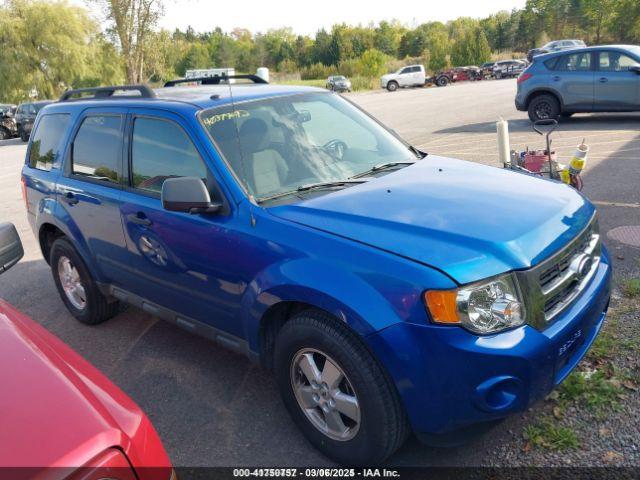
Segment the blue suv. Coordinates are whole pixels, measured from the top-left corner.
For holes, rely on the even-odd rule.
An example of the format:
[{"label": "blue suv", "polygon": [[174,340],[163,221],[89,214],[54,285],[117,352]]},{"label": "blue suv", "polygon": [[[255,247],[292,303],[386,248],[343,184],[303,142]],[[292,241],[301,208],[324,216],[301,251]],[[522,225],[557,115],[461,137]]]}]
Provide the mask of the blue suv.
[{"label": "blue suv", "polygon": [[177,81],[154,91],[145,86],[102,88],[69,92],[40,112],[28,149],[22,178],[29,220],[65,305],[80,322],[93,325],[108,319],[127,303],[244,354],[274,372],[284,402],[293,419],[313,445],[338,462],[361,465],[384,460],[402,444],[411,431],[430,444],[455,444],[544,397],[569,374],[586,352],[602,326],[609,303],[611,270],[609,258],[601,242],[594,206],[576,191],[561,183],[468,162],[429,155],[414,148],[338,94],[315,88],[269,85],[252,76],[253,84],[219,84],[219,79],[203,79],[200,86],[183,86]]},{"label": "blue suv", "polygon": [[623,112],[640,111],[640,46],[610,45],[575,49],[537,56],[533,57],[533,63],[518,77],[515,103],[518,110],[527,111],[531,121],[569,117],[574,113],[587,112]]}]

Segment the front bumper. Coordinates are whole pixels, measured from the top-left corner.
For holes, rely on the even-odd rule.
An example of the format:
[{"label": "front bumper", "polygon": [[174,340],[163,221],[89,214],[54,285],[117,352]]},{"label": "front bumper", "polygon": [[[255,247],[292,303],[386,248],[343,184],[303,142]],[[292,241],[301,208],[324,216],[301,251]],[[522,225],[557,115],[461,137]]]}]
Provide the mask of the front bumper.
[{"label": "front bumper", "polygon": [[458,327],[399,323],[366,337],[369,345],[392,376],[402,399],[414,431],[419,434],[435,435],[455,432],[483,422],[490,422],[524,410],[535,401],[544,397],[569,374],[583,357],[596,337],[604,321],[610,298],[611,267],[607,252],[603,249],[602,259],[594,277],[578,299],[561,313],[549,327],[540,331],[528,325],[492,336],[478,336]]}]

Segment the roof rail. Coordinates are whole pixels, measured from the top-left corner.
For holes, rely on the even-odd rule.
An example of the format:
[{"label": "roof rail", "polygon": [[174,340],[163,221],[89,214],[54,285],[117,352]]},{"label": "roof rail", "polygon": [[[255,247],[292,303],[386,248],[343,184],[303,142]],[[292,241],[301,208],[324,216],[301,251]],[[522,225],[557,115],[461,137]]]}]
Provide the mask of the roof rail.
[{"label": "roof rail", "polygon": [[179,84],[186,83],[194,83],[198,82],[202,85],[218,85],[220,82],[233,79],[247,79],[252,81],[256,84],[266,84],[269,82],[257,75],[249,74],[247,75],[217,75],[209,77],[185,78],[178,79],[167,81],[164,85],[164,87],[173,87]]},{"label": "roof rail", "polygon": [[[119,99],[146,98],[156,98],[155,92],[147,85],[127,85],[85,88],[69,90],[63,93],[59,100],[60,102],[91,99],[110,99],[114,98]],[[134,91],[139,92],[139,95],[114,95],[114,93],[122,91]],[[92,96],[84,94],[93,94]]]}]

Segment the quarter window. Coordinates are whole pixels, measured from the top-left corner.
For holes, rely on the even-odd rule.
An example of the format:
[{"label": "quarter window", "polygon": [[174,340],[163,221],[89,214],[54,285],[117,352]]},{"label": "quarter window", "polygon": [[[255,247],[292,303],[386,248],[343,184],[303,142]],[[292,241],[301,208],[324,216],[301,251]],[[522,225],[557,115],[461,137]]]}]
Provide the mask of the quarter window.
[{"label": "quarter window", "polygon": [[628,71],[631,66],[638,65],[638,62],[630,57],[619,52],[611,51],[607,51],[599,53],[599,70],[602,71],[616,72],[623,71]]},{"label": "quarter window", "polygon": [[85,118],[74,140],[72,154],[72,170],[73,174],[111,183],[119,183],[121,179],[122,135],[123,118],[119,115],[98,115]]},{"label": "quarter window", "polygon": [[29,154],[29,166],[37,169],[49,171],[51,169],[57,153],[60,141],[68,126],[70,117],[68,114],[50,114],[42,117],[34,134],[33,133]]},{"label": "quarter window", "polygon": [[133,132],[132,149],[132,179],[133,187],[151,192],[160,192],[165,179],[188,176],[200,178],[206,181],[207,171],[203,161],[195,147],[183,129],[173,122],[165,120],[141,117],[135,119]]}]

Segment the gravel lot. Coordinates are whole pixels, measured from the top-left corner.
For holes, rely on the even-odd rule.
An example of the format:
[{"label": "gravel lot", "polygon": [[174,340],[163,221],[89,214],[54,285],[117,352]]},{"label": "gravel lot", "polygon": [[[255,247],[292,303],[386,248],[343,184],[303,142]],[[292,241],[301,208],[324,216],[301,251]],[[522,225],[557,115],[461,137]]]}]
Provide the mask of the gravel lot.
[{"label": "gravel lot", "polygon": [[[328,465],[328,461],[307,444],[287,416],[271,376],[241,357],[132,308],[105,324],[93,328],[78,324],[66,311],[57,294],[47,265],[42,259],[26,220],[19,185],[19,174],[26,147],[18,140],[0,142],[0,220],[16,223],[26,248],[25,260],[0,278],[0,295],[71,345],[128,393],[149,414],[176,466],[297,465]],[[348,96],[417,146],[431,153],[497,165],[497,154],[494,122],[501,116],[510,121],[512,149],[543,145],[543,139],[531,131],[526,115],[514,108],[515,81],[506,80],[455,85],[450,87],[356,94]],[[508,419],[485,436],[465,447],[449,449],[426,448],[412,438],[388,463],[395,465],[479,466],[554,465],[640,465],[640,394],[625,388],[619,411],[599,415],[578,404],[567,405],[557,423],[575,431],[581,447],[562,452],[534,445],[523,438],[524,427],[553,414],[553,402],[541,402],[525,414]],[[584,136],[592,148],[585,176],[585,194],[599,205],[602,234],[620,226],[640,224],[640,115],[579,115],[561,124],[553,145],[565,160]],[[616,287],[614,338],[638,341],[640,321],[637,305],[625,299]],[[605,238],[614,258],[617,284],[632,276],[640,277],[640,250]],[[610,361],[617,367],[637,376],[639,367],[637,349]]]}]

